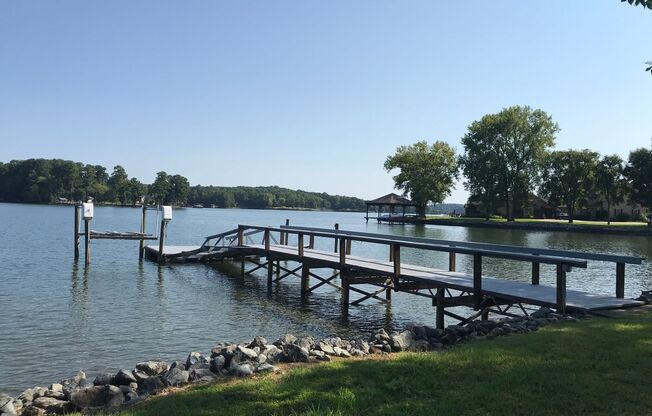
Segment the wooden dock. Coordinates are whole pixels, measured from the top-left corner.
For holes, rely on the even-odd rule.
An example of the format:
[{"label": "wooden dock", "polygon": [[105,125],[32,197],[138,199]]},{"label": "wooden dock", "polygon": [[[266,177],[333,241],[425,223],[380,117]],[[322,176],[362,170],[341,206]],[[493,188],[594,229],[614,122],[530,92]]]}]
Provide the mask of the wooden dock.
[{"label": "wooden dock", "polygon": [[[324,285],[335,287],[342,292],[344,306],[356,305],[369,299],[390,303],[393,292],[402,292],[430,298],[436,309],[438,327],[443,327],[445,316],[454,318],[465,324],[475,319],[488,319],[489,313],[510,316],[528,313],[527,305],[551,307],[562,313],[569,311],[595,311],[621,308],[642,305],[639,301],[624,298],[625,264],[640,264],[643,259],[635,257],[453,241],[293,226],[271,227],[240,225],[238,228],[208,237],[201,246],[164,246],[161,256],[158,246],[145,246],[147,258],[181,262],[203,262],[232,260],[241,261],[242,275],[250,275],[257,270],[266,269],[268,287],[292,275],[301,279],[301,294],[307,294]],[[587,268],[587,260],[608,261],[616,264],[616,293],[614,297],[566,289],[566,276],[574,267]],[[526,283],[484,275],[482,271],[482,259],[486,257],[528,262],[532,265],[531,283]],[[401,263],[401,248],[443,252],[449,253],[449,270],[444,270]],[[388,249],[388,261],[351,255],[352,241],[361,243],[386,245]],[[556,266],[556,283],[555,287],[539,285],[540,264],[548,264]],[[468,255],[473,257],[473,274],[467,274],[456,271],[456,255]],[[470,316],[463,317],[446,309],[465,305],[473,310]],[[314,248],[316,239],[330,239],[333,251]],[[328,278],[314,273],[314,269],[332,269],[333,273]],[[350,291],[363,295],[352,302],[349,301]],[[294,235],[294,244],[289,244],[289,235]],[[246,264],[253,264],[253,268],[246,270]],[[296,263],[296,267],[287,266],[288,262]]]}]

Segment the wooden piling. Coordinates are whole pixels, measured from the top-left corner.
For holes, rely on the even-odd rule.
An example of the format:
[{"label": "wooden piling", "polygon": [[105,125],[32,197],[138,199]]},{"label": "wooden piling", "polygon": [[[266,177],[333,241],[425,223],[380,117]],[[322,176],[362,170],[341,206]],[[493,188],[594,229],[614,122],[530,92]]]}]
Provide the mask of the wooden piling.
[{"label": "wooden piling", "polygon": [[394,271],[393,282],[394,290],[398,292],[399,281],[401,269],[400,249],[400,245],[396,244],[391,244],[393,263],[393,273]]},{"label": "wooden piling", "polygon": [[564,314],[566,309],[566,274],[565,265],[561,264],[557,264],[556,289],[556,305],[557,313]]},{"label": "wooden piling", "polygon": [[445,289],[441,287],[437,288],[435,300],[436,310],[436,328],[440,329],[444,329],[445,323],[444,324],[445,313],[444,315],[445,310],[444,303]]},{"label": "wooden piling", "polygon": [[624,298],[625,288],[625,263],[619,262],[616,265],[616,298]]},{"label": "wooden piling", "polygon": [[273,281],[274,265],[274,263],[268,256],[267,261],[267,283],[268,289],[271,289]]},{"label": "wooden piling", "polygon": [[[140,233],[144,236],[146,229],[146,217],[147,207],[145,203],[143,203],[141,221]],[[142,259],[144,256],[144,248],[145,246],[144,239],[140,238],[139,249],[139,259]]]},{"label": "wooden piling", "polygon": [[475,310],[479,310],[481,306],[482,300],[482,256],[476,252],[473,256],[473,286],[475,302]]},{"label": "wooden piling", "polygon": [[81,207],[75,204],[74,208],[75,212],[74,213],[74,259],[78,261],[80,254],[80,224],[81,218],[80,213]]},{"label": "wooden piling", "polygon": [[[337,236],[334,240],[334,252],[337,253],[338,251],[338,240]],[[339,230],[339,225],[337,222],[334,226],[334,228],[336,231]]]},{"label": "wooden piling", "polygon": [[298,255],[300,259],[303,259],[304,253],[304,235],[303,233],[299,233],[298,236]]},{"label": "wooden piling", "polygon": [[449,252],[449,270],[450,272],[454,272],[456,269],[456,253],[454,252]]},{"label": "wooden piling", "polygon": [[157,259],[160,264],[164,263],[165,261],[164,250],[164,245],[167,228],[167,222],[164,218],[161,222],[160,227],[159,244],[158,259]]},{"label": "wooden piling", "polygon": [[351,254],[351,247],[352,243],[351,239],[347,239],[346,248],[346,254],[349,255]]},{"label": "wooden piling", "polygon": [[84,232],[85,248],[85,264],[90,264],[91,260],[90,236],[91,220],[92,219],[86,219],[84,220],[85,226]]},{"label": "wooden piling", "polygon": [[532,285],[539,285],[540,279],[540,263],[536,262],[532,262],[532,274],[531,281]]},{"label": "wooden piling", "polygon": [[301,292],[303,295],[307,294],[309,290],[310,274],[310,270],[308,266],[304,263],[302,264],[301,275]]}]

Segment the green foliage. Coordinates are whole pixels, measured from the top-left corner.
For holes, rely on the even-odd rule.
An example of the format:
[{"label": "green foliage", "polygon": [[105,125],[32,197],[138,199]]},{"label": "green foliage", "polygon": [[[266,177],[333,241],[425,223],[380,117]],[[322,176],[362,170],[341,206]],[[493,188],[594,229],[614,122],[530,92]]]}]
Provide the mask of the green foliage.
[{"label": "green foliage", "polygon": [[549,201],[558,205],[564,204],[568,207],[569,223],[573,223],[576,207],[583,205],[590,194],[594,189],[596,181],[596,174],[599,158],[599,153],[587,150],[568,150],[566,151],[555,151],[549,154],[545,161],[542,176],[541,192]]},{"label": "green foliage", "polygon": [[454,148],[442,141],[437,141],[431,145],[424,141],[420,141],[412,145],[399,147],[394,155],[388,156],[383,167],[388,171],[399,168],[399,173],[393,177],[396,188],[402,190],[405,196],[409,194],[412,201],[418,205],[418,214],[424,216],[427,202],[440,203],[451,193],[451,189],[458,174],[458,168]]},{"label": "green foliage", "polygon": [[608,225],[611,221],[611,206],[623,201],[626,187],[624,176],[624,161],[617,155],[606,155],[598,162],[596,173],[596,192],[604,198],[607,203],[607,215]]},{"label": "green foliage", "polygon": [[644,7],[642,8],[645,8],[652,9],[652,0],[621,0],[621,3],[626,2],[630,4],[630,5],[639,6],[639,5]]},{"label": "green foliage", "polygon": [[628,165],[625,169],[625,174],[630,184],[631,190],[630,196],[633,201],[647,207],[652,207],[652,150],[644,148],[639,148],[629,153]]},{"label": "green foliage", "polygon": [[541,166],[547,151],[554,145],[555,135],[559,130],[558,126],[547,113],[539,109],[533,110],[528,106],[514,106],[503,109],[500,113],[484,115],[481,120],[473,122],[468,128],[468,133],[461,139],[465,150],[459,162],[466,178],[465,187],[471,194],[481,200],[488,207],[487,216],[491,214],[490,210],[502,199],[506,208],[508,220],[513,220],[514,201],[526,201],[538,178]]},{"label": "green foliage", "polygon": [[652,343],[649,335],[652,330],[652,313],[641,313],[612,319],[595,318],[574,323],[552,324],[532,333],[471,342],[457,347],[429,353],[405,353],[365,360],[336,360],[330,363],[298,368],[287,368],[283,375],[276,374],[194,387],[175,393],[153,398],[124,412],[123,416],[207,415],[489,415],[641,415],[650,413],[649,394],[649,375],[652,370]]}]

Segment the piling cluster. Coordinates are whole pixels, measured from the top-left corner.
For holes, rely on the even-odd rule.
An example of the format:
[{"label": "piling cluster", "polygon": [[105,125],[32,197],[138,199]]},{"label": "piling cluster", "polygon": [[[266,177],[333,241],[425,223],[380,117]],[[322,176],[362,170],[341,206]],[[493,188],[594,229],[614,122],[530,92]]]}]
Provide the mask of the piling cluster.
[{"label": "piling cluster", "polygon": [[474,321],[465,326],[452,325],[442,330],[427,326],[411,326],[402,331],[389,333],[381,328],[366,338],[346,340],[336,337],[330,337],[318,340],[312,337],[299,337],[289,334],[271,343],[259,336],[247,343],[217,343],[208,355],[192,351],[184,361],[167,362],[155,360],[138,363],[133,369],[122,369],[115,373],[100,374],[91,379],[82,370],[72,377],[46,387],[36,387],[25,390],[16,399],[0,394],[0,414],[5,415],[27,415],[62,414],[74,411],[90,412],[100,410],[116,410],[133,405],[168,388],[190,384],[207,383],[229,377],[243,377],[258,373],[277,372],[279,363],[305,363],[323,361],[330,361],[333,357],[346,358],[407,351],[428,351],[449,348],[459,343],[474,339],[488,339],[509,334],[531,332],[546,324],[562,320],[577,320],[576,316],[558,315],[545,307],[528,316],[490,321]]}]

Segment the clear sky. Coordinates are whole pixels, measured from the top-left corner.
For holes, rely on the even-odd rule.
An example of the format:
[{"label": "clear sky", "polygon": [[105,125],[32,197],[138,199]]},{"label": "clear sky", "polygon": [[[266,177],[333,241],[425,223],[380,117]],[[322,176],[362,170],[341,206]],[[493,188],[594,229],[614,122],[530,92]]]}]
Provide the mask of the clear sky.
[{"label": "clear sky", "polygon": [[[150,183],[158,170],[185,175],[193,185],[271,185],[372,198],[393,191],[392,178],[382,167],[385,158],[399,146],[422,140],[445,140],[461,151],[460,139],[472,121],[510,105],[527,105],[547,111],[560,125],[557,148],[591,148],[604,153],[627,155],[632,148],[649,146],[652,135],[652,77],[644,69],[643,61],[652,60],[652,11],[621,4],[619,0],[473,1],[116,1],[22,1],[0,0],[0,161],[36,157],[69,159],[111,167],[121,163],[130,175]],[[467,196],[460,183],[448,202],[464,202]]]}]

